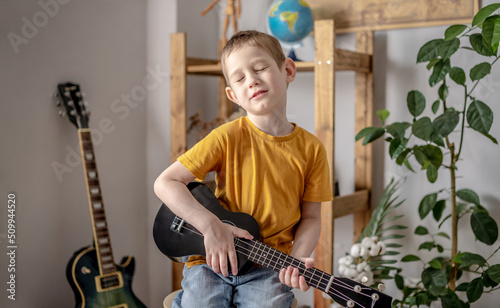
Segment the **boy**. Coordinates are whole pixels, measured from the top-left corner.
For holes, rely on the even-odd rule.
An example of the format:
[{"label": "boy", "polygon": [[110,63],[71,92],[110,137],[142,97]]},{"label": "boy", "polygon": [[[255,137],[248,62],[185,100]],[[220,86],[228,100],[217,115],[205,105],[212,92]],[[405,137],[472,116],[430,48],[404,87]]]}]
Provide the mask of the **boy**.
[{"label": "boy", "polygon": [[314,260],[309,258],[317,243],[320,233],[320,202],[332,200],[327,157],[322,144],[316,137],[286,119],[287,86],[295,79],[296,69],[294,62],[285,56],[276,38],[257,31],[241,31],[232,36],[224,48],[221,56],[222,70],[228,85],[226,92],[229,99],[246,110],[247,116],[223,125],[213,130],[209,135],[180,157],[158,177],[154,186],[156,195],[177,215],[185,219],[203,234],[207,257],[191,258],[184,267],[183,291],[174,299],[173,307],[290,307],[294,297],[291,288],[309,289],[303,277],[298,275],[298,270],[290,267],[282,269],[278,274],[269,269],[256,266],[239,276],[233,238],[238,237],[252,239],[251,235],[246,231],[222,222],[194,199],[186,187],[187,183],[195,179],[204,179],[208,172],[215,171],[217,186],[215,194],[225,208],[234,212],[244,212],[253,216],[259,224],[262,242],[283,252],[305,261],[308,268],[314,267]]}]

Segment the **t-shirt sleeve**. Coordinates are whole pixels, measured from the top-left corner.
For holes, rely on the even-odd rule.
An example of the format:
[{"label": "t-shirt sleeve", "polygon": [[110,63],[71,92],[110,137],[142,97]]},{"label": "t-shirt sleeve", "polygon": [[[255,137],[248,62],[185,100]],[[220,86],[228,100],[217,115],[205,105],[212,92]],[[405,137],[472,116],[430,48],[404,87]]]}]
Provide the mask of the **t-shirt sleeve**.
[{"label": "t-shirt sleeve", "polygon": [[212,171],[216,171],[220,169],[222,158],[222,148],[221,139],[218,133],[214,129],[212,132],[179,157],[177,160],[184,166],[200,181],[204,180],[207,174]]},{"label": "t-shirt sleeve", "polygon": [[333,200],[332,190],[330,178],[329,164],[328,163],[326,151],[321,143],[318,147],[317,155],[314,159],[314,163],[311,171],[306,181],[304,194],[302,199],[303,201],[318,202],[324,202]]}]

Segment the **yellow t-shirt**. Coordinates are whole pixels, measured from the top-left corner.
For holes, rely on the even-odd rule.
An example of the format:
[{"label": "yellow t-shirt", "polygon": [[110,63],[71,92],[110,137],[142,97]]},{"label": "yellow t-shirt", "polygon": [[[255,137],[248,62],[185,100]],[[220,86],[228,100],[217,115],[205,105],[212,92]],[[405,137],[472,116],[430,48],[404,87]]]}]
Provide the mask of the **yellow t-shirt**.
[{"label": "yellow t-shirt", "polygon": [[[223,206],[230,211],[250,214],[256,219],[260,227],[261,240],[266,244],[289,255],[297,224],[301,217],[301,201],[322,202],[332,200],[332,196],[328,163],[325,149],[317,137],[294,124],[295,128],[289,135],[276,137],[267,134],[260,130],[245,116],[215,129],[206,137],[177,159],[199,180],[203,180],[209,172],[215,171],[216,188],[215,195]],[[204,263],[204,259],[197,258],[187,263],[189,267],[196,264]]]}]

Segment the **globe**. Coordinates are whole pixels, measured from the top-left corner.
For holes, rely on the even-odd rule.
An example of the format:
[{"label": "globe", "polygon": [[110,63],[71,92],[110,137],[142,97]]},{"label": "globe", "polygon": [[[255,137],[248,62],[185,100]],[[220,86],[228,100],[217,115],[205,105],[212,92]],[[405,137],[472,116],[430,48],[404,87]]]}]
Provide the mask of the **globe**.
[{"label": "globe", "polygon": [[268,12],[267,21],[268,31],[280,41],[283,45],[287,45],[292,48],[291,53],[293,53],[293,46],[300,45],[302,40],[313,30],[314,22],[312,12],[307,2],[300,0],[276,0],[271,5]]}]

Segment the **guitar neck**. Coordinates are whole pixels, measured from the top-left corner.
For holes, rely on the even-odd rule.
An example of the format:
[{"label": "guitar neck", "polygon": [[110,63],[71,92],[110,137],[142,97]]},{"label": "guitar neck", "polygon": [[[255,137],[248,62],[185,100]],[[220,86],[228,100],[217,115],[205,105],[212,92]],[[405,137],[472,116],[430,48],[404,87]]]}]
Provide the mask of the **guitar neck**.
[{"label": "guitar neck", "polygon": [[88,197],[95,244],[100,271],[102,275],[114,272],[116,271],[111,245],[102,197],[95,157],[90,129],[78,129],[79,140],[86,183]]},{"label": "guitar neck", "polygon": [[299,275],[304,276],[307,284],[328,294],[335,299],[335,294],[332,289],[332,285],[335,279],[333,276],[315,268],[306,268],[305,263],[296,258],[283,253],[276,249],[255,240],[249,240],[241,238],[238,238],[236,245],[237,252],[243,254],[248,260],[265,267],[270,268],[278,272],[283,268],[290,266],[299,269]]}]

